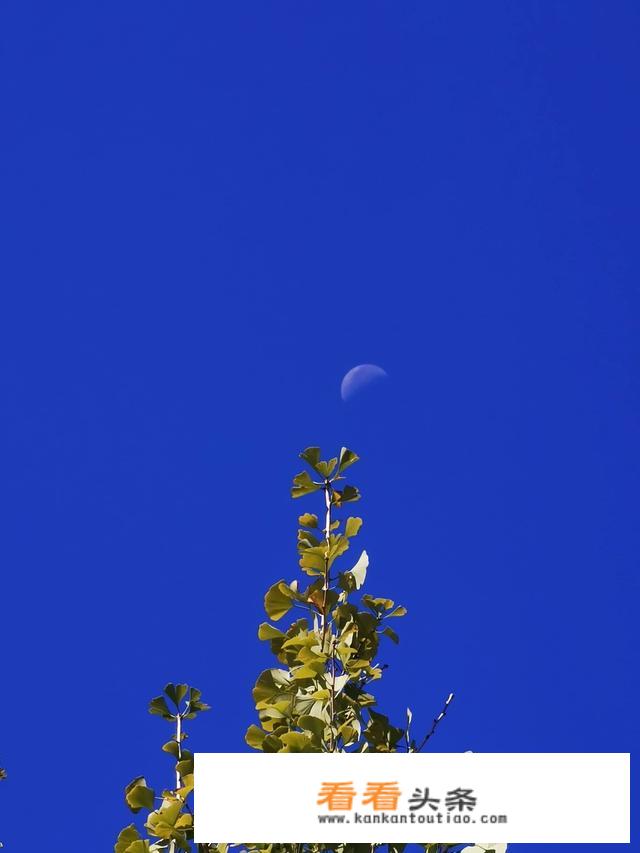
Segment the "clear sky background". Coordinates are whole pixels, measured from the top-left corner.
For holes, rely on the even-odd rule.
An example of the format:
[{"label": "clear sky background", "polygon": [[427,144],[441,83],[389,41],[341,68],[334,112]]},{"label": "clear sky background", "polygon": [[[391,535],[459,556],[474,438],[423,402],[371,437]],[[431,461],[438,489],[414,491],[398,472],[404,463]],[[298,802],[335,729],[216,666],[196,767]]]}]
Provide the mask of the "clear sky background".
[{"label": "clear sky background", "polygon": [[[3,634],[0,761],[10,775],[0,788],[0,836],[8,850],[107,851],[129,816],[122,799],[123,785],[140,772],[160,787],[171,782],[170,759],[159,751],[170,726],[146,713],[147,703],[169,679],[200,686],[213,709],[192,727],[192,745],[202,751],[244,751],[243,732],[254,719],[250,687],[271,658],[256,636],[264,591],[274,580],[297,576],[296,514],[315,505],[288,498],[299,450],[312,443],[333,452],[345,443],[362,455],[352,480],[363,489],[361,545],[370,553],[369,591],[394,598],[410,608],[380,691],[382,707],[399,722],[410,703],[417,729],[428,727],[450,689],[457,697],[431,748],[441,751],[628,751],[637,745],[638,446],[640,117],[640,9],[636,2],[383,2],[105,3],[8,1],[2,10],[2,308],[0,319],[2,614]],[[361,361],[381,364],[390,374],[386,385],[345,405],[338,396],[341,376]]]}]

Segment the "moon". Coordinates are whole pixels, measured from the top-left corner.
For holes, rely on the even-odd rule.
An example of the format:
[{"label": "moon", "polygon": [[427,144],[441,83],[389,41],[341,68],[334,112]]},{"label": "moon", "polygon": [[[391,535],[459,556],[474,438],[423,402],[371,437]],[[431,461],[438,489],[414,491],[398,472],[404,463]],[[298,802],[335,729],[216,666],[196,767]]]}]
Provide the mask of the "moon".
[{"label": "moon", "polygon": [[388,377],[385,369],[373,364],[361,364],[350,369],[343,378],[341,384],[341,394],[342,400],[346,402],[366,387]]}]

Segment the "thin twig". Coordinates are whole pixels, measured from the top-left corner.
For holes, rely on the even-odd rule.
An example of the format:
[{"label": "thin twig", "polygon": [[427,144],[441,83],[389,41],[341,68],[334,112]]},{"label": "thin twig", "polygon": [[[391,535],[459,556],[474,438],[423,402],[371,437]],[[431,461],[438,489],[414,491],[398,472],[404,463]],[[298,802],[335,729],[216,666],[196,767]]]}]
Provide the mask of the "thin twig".
[{"label": "thin twig", "polygon": [[448,696],[442,709],[438,716],[434,718],[432,728],[424,738],[420,745],[414,752],[420,752],[428,741],[434,734],[439,724],[445,716],[450,705],[454,698],[454,694],[450,693]]}]

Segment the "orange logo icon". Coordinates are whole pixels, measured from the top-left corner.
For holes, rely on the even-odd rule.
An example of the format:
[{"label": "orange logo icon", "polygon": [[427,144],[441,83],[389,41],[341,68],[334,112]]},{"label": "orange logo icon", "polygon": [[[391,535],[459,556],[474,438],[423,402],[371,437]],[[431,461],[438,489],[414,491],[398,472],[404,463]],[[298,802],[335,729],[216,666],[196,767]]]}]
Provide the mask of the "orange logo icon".
[{"label": "orange logo icon", "polygon": [[327,804],[329,810],[350,810],[353,804],[353,800],[356,793],[351,782],[323,782],[317,804],[320,805]]},{"label": "orange logo icon", "polygon": [[375,811],[388,811],[397,809],[398,800],[401,794],[397,782],[369,782],[362,801],[362,805],[372,804]]}]

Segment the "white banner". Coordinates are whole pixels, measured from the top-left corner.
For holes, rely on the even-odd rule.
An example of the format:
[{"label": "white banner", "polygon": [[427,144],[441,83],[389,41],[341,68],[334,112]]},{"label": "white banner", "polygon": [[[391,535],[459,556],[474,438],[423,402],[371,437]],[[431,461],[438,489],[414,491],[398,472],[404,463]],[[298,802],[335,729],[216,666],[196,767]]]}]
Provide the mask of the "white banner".
[{"label": "white banner", "polygon": [[195,755],[195,843],[407,842],[434,843],[630,843],[630,756],[625,753],[535,753],[325,754],[199,753]]}]

